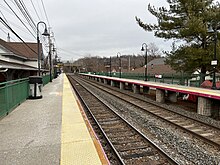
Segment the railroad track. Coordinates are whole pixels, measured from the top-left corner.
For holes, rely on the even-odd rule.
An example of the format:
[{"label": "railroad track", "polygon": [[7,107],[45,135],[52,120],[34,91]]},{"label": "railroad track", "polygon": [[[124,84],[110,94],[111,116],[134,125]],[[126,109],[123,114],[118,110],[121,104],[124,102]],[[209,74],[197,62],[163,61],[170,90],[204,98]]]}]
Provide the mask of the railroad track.
[{"label": "railroad track", "polygon": [[[108,105],[96,96],[87,88],[82,86],[71,77],[68,77],[82,101],[85,106],[88,110],[90,114],[89,118],[93,117],[93,121],[96,121],[98,126],[107,140],[109,144],[114,152],[118,157],[118,164],[150,164],[154,165],[159,164],[163,165],[170,164],[177,164],[177,162],[170,157],[154,143],[122,117],[116,112]],[[116,164],[114,159],[114,164]]]},{"label": "railroad track", "polygon": [[180,129],[181,129],[188,132],[194,136],[202,140],[206,143],[210,144],[215,147],[220,148],[220,130],[219,128],[200,121],[188,117],[160,106],[152,102],[146,102],[146,100],[144,100],[136,96],[119,91],[111,87],[106,87],[105,85],[94,83],[90,81],[84,79],[80,79],[87,82],[91,84],[97,88],[106,92],[126,102],[132,106],[137,107],[164,121],[174,125]]}]

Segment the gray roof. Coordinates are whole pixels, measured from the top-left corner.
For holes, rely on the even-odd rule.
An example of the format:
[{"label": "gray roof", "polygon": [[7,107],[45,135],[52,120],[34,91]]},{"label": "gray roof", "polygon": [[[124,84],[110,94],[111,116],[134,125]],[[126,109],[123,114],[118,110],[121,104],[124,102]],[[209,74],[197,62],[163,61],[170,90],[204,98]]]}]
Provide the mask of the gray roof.
[{"label": "gray roof", "polygon": [[146,64],[148,65],[148,66],[152,64],[155,65],[164,65],[165,58],[157,58],[153,60]]}]

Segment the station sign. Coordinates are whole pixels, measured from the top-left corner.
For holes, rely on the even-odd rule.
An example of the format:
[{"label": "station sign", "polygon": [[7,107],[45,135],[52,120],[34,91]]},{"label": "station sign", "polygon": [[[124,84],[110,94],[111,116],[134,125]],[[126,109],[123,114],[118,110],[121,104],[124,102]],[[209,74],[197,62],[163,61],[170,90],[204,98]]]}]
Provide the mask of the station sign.
[{"label": "station sign", "polygon": [[163,75],[155,75],[155,78],[160,78],[161,80],[162,76]]},{"label": "station sign", "polygon": [[216,60],[212,60],[211,63],[212,66],[216,66],[218,63],[218,61]]}]

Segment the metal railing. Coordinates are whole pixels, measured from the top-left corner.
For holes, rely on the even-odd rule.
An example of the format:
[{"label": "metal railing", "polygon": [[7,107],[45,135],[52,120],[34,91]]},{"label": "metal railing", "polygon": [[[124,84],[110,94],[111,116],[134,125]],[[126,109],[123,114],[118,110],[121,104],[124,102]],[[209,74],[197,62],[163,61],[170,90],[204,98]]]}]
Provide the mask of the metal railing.
[{"label": "metal railing", "polygon": [[[44,86],[50,82],[50,76],[51,75],[47,74],[42,76],[43,86]],[[54,74],[52,74],[52,81],[54,78]]]},{"label": "metal railing", "polygon": [[44,87],[47,83],[51,82],[50,81],[50,75],[49,74],[47,75],[42,76],[43,84]]},{"label": "metal railing", "polygon": [[6,115],[10,112],[17,106],[28,98],[29,94],[29,87],[28,78],[24,78],[24,79],[15,80],[6,82],[0,83],[0,118]]},{"label": "metal railing", "polygon": [[[29,97],[29,89],[30,91],[29,82],[29,78],[24,78],[22,79],[14,80],[1,83],[0,84],[0,118],[7,115],[9,113],[16,107],[23,102]],[[48,83],[50,82],[50,75],[46,75],[42,76],[44,86]]]}]

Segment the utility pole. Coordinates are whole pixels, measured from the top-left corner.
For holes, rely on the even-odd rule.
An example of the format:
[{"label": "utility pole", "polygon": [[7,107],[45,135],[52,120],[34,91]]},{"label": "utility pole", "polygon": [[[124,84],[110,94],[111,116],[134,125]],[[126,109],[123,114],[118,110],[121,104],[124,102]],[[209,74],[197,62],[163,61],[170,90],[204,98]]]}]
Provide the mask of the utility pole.
[{"label": "utility pole", "polygon": [[110,78],[112,76],[111,72],[112,66],[111,59],[111,55],[110,58]]},{"label": "utility pole", "polygon": [[[131,61],[130,56],[129,54],[128,66],[128,71],[130,71],[131,65]],[[133,53],[133,55],[134,55],[134,54]]]},{"label": "utility pole", "polygon": [[[52,46],[51,41],[50,34],[48,39],[49,39],[49,70],[50,78],[50,82],[52,82],[52,63],[51,50],[51,44]],[[50,31],[48,32],[50,33]],[[49,27],[49,29],[50,29],[50,28]]]},{"label": "utility pole", "polygon": [[[55,53],[55,56],[53,66],[54,72],[53,70],[54,76],[54,78],[57,78],[57,71],[58,73],[57,66],[57,56],[56,49],[54,45],[55,44],[51,44],[53,45],[53,50],[52,48],[53,56]],[[54,68],[54,66],[55,66],[55,67]]]}]

